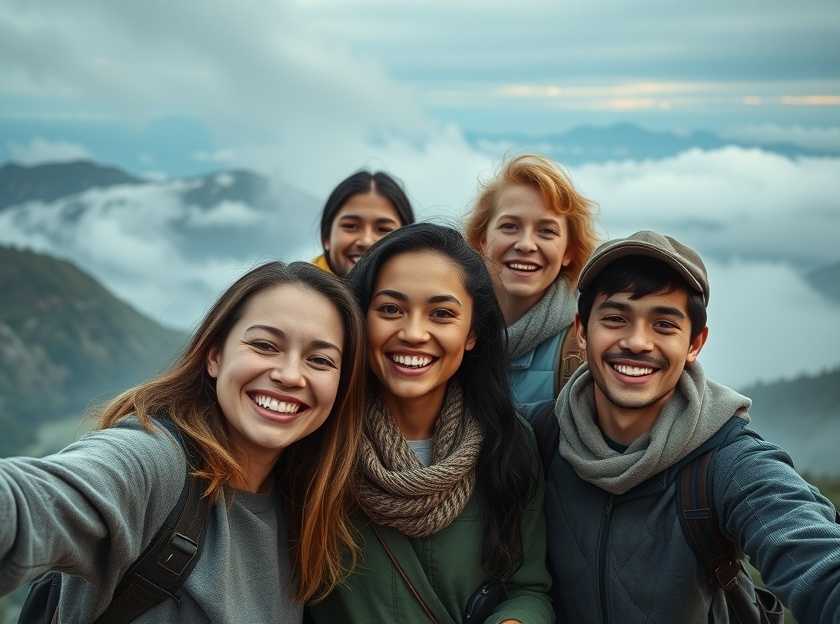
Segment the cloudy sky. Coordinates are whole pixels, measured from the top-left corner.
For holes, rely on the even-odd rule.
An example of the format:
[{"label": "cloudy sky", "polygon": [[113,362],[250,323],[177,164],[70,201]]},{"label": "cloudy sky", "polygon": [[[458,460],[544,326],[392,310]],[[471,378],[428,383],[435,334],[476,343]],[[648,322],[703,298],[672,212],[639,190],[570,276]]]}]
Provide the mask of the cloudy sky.
[{"label": "cloudy sky", "polygon": [[[103,1],[36,3],[0,0],[0,159],[30,164],[87,157],[158,179],[234,167],[254,168],[313,197],[300,222],[313,233],[309,244],[298,227],[278,235],[276,248],[284,259],[306,257],[317,248],[314,226],[318,205],[338,180],[359,167],[386,168],[403,180],[420,216],[458,221],[478,188],[513,148],[507,136],[530,136],[534,142],[579,126],[625,123],[682,136],[701,129],[742,144],[709,151],[689,150],[666,158],[585,162],[569,167],[576,184],[599,203],[602,234],[615,237],[646,226],[672,232],[704,251],[725,296],[711,299],[720,335],[758,349],[770,329],[807,321],[807,335],[786,344],[790,352],[756,356],[749,366],[733,355],[728,340],[709,344],[709,363],[734,382],[816,369],[839,362],[838,309],[810,290],[801,277],[804,271],[840,260],[840,9],[835,0],[796,4],[781,1],[680,3],[667,2],[447,1],[319,1],[244,3],[115,3]],[[55,215],[68,207],[38,206],[0,220],[0,240],[32,244],[75,259],[143,310],[171,324],[189,328],[213,294],[246,265],[264,256],[189,256],[171,233],[172,220],[199,218],[162,188],[115,191],[124,202],[156,206],[146,219],[116,217],[108,208],[109,193],[92,193],[83,235],[70,235]],[[784,143],[835,155],[789,158],[760,145]],[[229,207],[211,217],[228,222],[238,213],[254,219],[246,207]],[[172,299],[177,292],[190,294],[188,306]]]}]

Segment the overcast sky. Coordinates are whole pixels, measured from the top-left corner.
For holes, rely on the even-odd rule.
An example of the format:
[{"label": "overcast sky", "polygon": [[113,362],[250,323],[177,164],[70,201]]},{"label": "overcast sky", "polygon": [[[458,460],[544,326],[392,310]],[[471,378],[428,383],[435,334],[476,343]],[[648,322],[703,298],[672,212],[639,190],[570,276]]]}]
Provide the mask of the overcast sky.
[{"label": "overcast sky", "polygon": [[[496,170],[505,145],[477,144],[470,136],[524,133],[539,137],[581,125],[623,122],[680,133],[706,128],[726,138],[840,151],[840,6],[837,1],[671,2],[368,1],[227,3],[0,1],[0,159],[31,163],[87,157],[158,178],[239,166],[251,167],[311,194],[318,206],[338,180],[360,167],[389,169],[403,181],[420,215],[458,223],[483,180]],[[570,168],[574,181],[600,205],[600,229],[608,237],[652,227],[678,235],[708,255],[724,297],[712,299],[718,334],[728,341],[709,345],[709,363],[735,380],[818,369],[839,359],[838,309],[805,286],[801,271],[840,260],[840,158],[786,158],[764,150],[730,147],[710,152],[693,150],[662,160],[582,163]],[[88,195],[91,211],[76,231],[57,218],[68,206],[36,206],[0,219],[0,241],[24,243],[75,259],[121,295],[162,321],[189,327],[219,290],[253,259],[222,255],[211,260],[186,256],[168,225],[175,219],[254,219],[247,206],[229,205],[209,215],[196,215],[166,188],[128,189]],[[770,327],[789,326],[808,322],[789,359],[775,353],[753,369],[729,352],[728,338],[757,349]],[[314,214],[301,216],[313,239],[278,233],[277,254],[284,259],[307,257],[317,248]],[[106,208],[114,195],[138,211],[123,217]],[[780,283],[795,297],[770,306]],[[172,298],[181,292],[190,303]]]}]

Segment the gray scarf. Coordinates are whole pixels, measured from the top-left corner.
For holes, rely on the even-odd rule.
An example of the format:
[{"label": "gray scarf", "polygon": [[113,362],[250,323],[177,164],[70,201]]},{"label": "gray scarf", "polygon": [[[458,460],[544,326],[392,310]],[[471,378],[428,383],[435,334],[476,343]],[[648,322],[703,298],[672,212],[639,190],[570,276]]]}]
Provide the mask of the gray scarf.
[{"label": "gray scarf", "polygon": [[508,355],[510,359],[515,359],[531,351],[550,337],[556,335],[572,323],[574,319],[576,308],[576,301],[573,290],[565,279],[559,277],[544,293],[541,299],[522,317],[507,328],[508,340]]},{"label": "gray scarf", "polygon": [[608,446],[596,421],[594,397],[594,381],[587,365],[581,366],[566,384],[557,401],[555,412],[560,428],[559,454],[569,462],[580,478],[612,494],[622,494],[673,465],[703,444],[735,415],[749,421],[748,410],[752,401],[729,388],[706,379],[699,361],[686,367],[678,383],[675,393],[665,406],[649,433],[634,440],[624,453],[619,453]]}]

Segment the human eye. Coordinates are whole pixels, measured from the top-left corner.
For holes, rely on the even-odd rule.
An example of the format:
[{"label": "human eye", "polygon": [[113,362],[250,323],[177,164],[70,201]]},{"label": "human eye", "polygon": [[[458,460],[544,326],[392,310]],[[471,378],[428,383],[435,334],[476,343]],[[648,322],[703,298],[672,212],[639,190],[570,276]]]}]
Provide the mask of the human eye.
[{"label": "human eye", "polygon": [[384,303],[379,305],[376,309],[382,316],[389,317],[394,317],[399,315],[400,309],[398,305],[394,303]]},{"label": "human eye", "polygon": [[658,320],[654,325],[657,330],[661,333],[666,333],[668,334],[677,332],[680,330],[680,326],[676,323],[672,321],[664,320]]},{"label": "human eye", "polygon": [[248,346],[249,345],[257,351],[274,353],[279,351],[278,347],[271,341],[266,339],[258,338],[247,341]]},{"label": "human eye", "polygon": [[625,323],[625,319],[621,315],[615,314],[611,314],[601,317],[601,322],[610,327],[616,327],[621,325]]},{"label": "human eye", "polygon": [[337,363],[331,358],[323,354],[313,354],[308,360],[318,369],[324,370],[331,369],[337,369],[338,367]]},{"label": "human eye", "polygon": [[378,232],[384,236],[385,235],[397,229],[396,226],[390,225],[382,225],[378,227]]},{"label": "human eye", "polygon": [[431,313],[432,318],[438,320],[448,320],[452,319],[457,318],[457,314],[452,310],[448,308],[435,308]]},{"label": "human eye", "polygon": [[348,232],[353,232],[359,229],[357,222],[347,221],[340,223],[341,229]]},{"label": "human eye", "polygon": [[553,238],[559,236],[559,232],[556,228],[550,227],[544,227],[539,230],[541,235],[547,238]]},{"label": "human eye", "polygon": [[498,230],[505,232],[513,232],[517,230],[517,225],[513,222],[503,222],[498,225]]}]

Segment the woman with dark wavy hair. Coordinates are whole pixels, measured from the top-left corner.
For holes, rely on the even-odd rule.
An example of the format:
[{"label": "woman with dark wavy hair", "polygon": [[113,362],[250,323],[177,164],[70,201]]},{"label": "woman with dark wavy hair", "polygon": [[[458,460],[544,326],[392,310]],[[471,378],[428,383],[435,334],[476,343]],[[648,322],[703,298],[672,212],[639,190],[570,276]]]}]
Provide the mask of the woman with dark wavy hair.
[{"label": "woman with dark wavy hair", "polygon": [[361,510],[353,520],[361,538],[362,564],[323,601],[310,607],[315,622],[527,622],[531,624],[553,621],[545,559],[542,477],[534,437],[527,424],[517,416],[511,401],[506,369],[504,322],[485,263],[455,229],[429,224],[415,224],[398,230],[374,244],[350,275],[351,286],[366,317],[369,367],[375,379],[370,392],[360,455],[360,473],[356,494]]},{"label": "woman with dark wavy hair", "polygon": [[342,277],[347,275],[362,255],[371,245],[391,231],[414,222],[414,214],[409,200],[400,184],[391,176],[383,172],[359,171],[340,182],[330,194],[323,209],[320,224],[320,232],[323,254],[311,261],[320,268]]},{"label": "woman with dark wavy hair", "polygon": [[[99,429],[48,458],[0,458],[0,596],[38,574],[49,572],[49,584],[39,584],[57,602],[33,599],[26,621],[101,622],[301,622],[303,601],[326,594],[346,573],[357,553],[349,522],[350,488],[361,432],[365,393],[364,325],[353,295],[340,280],[306,263],[269,263],[250,271],[231,286],[211,308],[177,361],[163,374],[116,397],[101,413]],[[144,576],[128,586],[119,582],[167,523],[190,474],[209,506],[197,519],[207,521],[194,567],[175,596]],[[168,557],[150,561],[155,580],[163,568],[177,575],[193,542],[189,536],[163,533],[173,544]],[[157,594],[158,603],[144,599]]]}]

